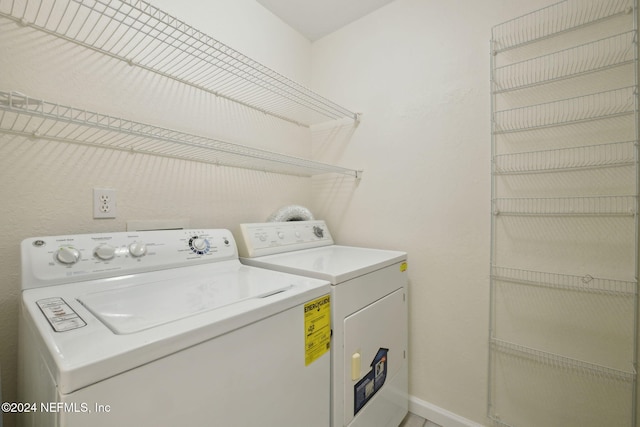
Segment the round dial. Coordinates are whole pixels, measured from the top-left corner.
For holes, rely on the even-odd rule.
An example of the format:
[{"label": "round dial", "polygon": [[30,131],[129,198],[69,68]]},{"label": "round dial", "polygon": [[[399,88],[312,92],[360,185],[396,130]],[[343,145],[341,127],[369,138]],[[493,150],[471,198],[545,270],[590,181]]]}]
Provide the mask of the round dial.
[{"label": "round dial", "polygon": [[314,235],[319,238],[323,238],[324,236],[324,231],[321,227],[315,226],[313,228]]},{"label": "round dial", "polygon": [[210,244],[208,240],[204,237],[198,236],[194,236],[189,239],[189,246],[192,251],[197,254],[202,255],[208,253],[210,248]]},{"label": "round dial", "polygon": [[146,245],[142,242],[134,242],[129,245],[128,250],[129,248],[129,253],[134,257],[141,257],[145,255],[147,249]]},{"label": "round dial", "polygon": [[56,257],[57,261],[67,265],[71,265],[77,263],[80,259],[80,252],[76,249],[72,247],[60,247],[56,253]]},{"label": "round dial", "polygon": [[113,246],[105,244],[101,244],[103,245],[100,245],[94,249],[94,255],[98,258],[105,261],[114,258],[116,250]]},{"label": "round dial", "polygon": [[196,238],[192,240],[192,246],[195,247],[193,248],[201,251],[204,250],[207,246],[207,240],[202,238]]}]

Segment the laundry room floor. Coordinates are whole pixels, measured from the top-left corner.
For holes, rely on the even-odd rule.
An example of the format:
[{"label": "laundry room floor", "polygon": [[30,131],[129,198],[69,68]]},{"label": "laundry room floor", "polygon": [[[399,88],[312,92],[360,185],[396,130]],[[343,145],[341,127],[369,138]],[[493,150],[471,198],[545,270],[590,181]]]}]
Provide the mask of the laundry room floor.
[{"label": "laundry room floor", "polygon": [[399,427],[442,427],[432,422],[412,413],[409,413],[402,422]]}]

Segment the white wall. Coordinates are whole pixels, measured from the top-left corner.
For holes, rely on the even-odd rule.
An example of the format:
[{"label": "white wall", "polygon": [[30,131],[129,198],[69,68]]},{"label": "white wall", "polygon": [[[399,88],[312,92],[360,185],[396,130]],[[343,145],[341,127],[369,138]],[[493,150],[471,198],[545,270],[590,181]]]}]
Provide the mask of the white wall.
[{"label": "white wall", "polygon": [[551,1],[461,0],[398,0],[313,44],[312,86],[330,97],[363,113],[362,121],[353,134],[322,129],[313,130],[314,150],[320,160],[363,168],[365,172],[357,188],[346,182],[340,185],[315,177],[313,207],[320,217],[327,217],[339,243],[407,250],[409,257],[410,297],[410,393],[414,398],[413,410],[424,415],[432,415],[434,406],[481,424],[486,423],[487,355],[489,296],[490,200],[490,79],[489,42],[493,25],[555,2]]},{"label": "white wall", "polygon": [[[2,368],[2,397],[8,401],[16,401],[16,359],[18,308],[20,285],[19,243],[22,239],[35,236],[125,230],[126,220],[187,218],[193,228],[234,228],[239,222],[259,222],[281,206],[293,203],[310,205],[310,179],[238,169],[14,136],[0,132],[0,272],[0,364]],[[17,90],[34,97],[155,125],[268,149],[302,157],[310,157],[310,130],[238,106],[85,49],[27,29],[3,19],[0,25],[0,90]],[[252,0],[158,1],[158,6],[270,67],[303,82],[310,81],[310,43]],[[118,218],[111,220],[93,220],[92,215],[92,191],[93,187],[112,187],[117,190]],[[14,425],[15,418],[5,414],[5,427]]]},{"label": "white wall", "polygon": [[[313,134],[313,152],[318,160],[366,170],[359,184],[348,178],[321,177],[310,180],[29,139],[0,134],[1,223],[0,262],[0,356],[4,399],[15,400],[16,330],[19,287],[19,241],[34,235],[123,230],[127,219],[188,218],[193,227],[232,227],[239,222],[260,221],[279,206],[294,202],[311,206],[318,217],[327,219],[339,243],[407,250],[410,258],[410,392],[417,402],[422,401],[477,423],[485,423],[489,294],[490,156],[489,41],[491,26],[556,1],[552,0],[398,0],[311,45],[252,0],[157,0],[153,3],[259,61],[364,114],[359,127],[315,127]],[[29,36],[17,25],[0,20],[0,90],[16,90],[53,101],[305,157],[311,153],[309,131],[242,109],[189,88],[39,34]],[[92,220],[91,189],[98,186],[117,188],[119,217],[114,220]],[[12,427],[14,419],[7,417],[4,424]]]}]

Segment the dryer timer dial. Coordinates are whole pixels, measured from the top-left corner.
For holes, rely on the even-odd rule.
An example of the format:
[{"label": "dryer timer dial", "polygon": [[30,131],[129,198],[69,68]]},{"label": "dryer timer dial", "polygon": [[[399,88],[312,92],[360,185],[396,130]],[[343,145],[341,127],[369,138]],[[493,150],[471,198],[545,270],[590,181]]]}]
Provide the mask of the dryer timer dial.
[{"label": "dryer timer dial", "polygon": [[313,228],[313,232],[315,236],[319,238],[323,238],[324,236],[324,230],[320,227],[318,226],[314,226]]}]

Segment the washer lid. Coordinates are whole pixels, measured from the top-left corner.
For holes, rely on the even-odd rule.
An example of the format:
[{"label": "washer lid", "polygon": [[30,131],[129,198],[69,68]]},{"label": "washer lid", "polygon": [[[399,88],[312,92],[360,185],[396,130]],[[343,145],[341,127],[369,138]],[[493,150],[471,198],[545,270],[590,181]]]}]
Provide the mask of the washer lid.
[{"label": "washer lid", "polygon": [[[147,272],[119,277],[28,289],[22,292],[22,318],[42,337],[39,349],[59,392],[66,394],[198,344],[236,330],[289,309],[300,310],[302,322],[303,304],[331,293],[329,282],[241,265],[238,260],[194,265],[189,267]],[[56,332],[37,303],[51,298],[62,300],[87,325],[62,332]]]},{"label": "washer lid", "polygon": [[253,258],[240,258],[244,264],[271,269],[284,272],[303,275],[309,277],[326,280],[336,285],[354,278],[406,260],[408,255],[404,252],[335,245],[327,246]]},{"label": "washer lid", "polygon": [[272,282],[265,281],[257,282],[248,280],[242,275],[229,272],[205,277],[183,278],[179,281],[172,279],[143,283],[132,286],[87,294],[77,298],[90,312],[116,334],[127,334],[137,332],[207,311],[255,298],[262,298],[291,289],[293,285],[278,281]]}]

